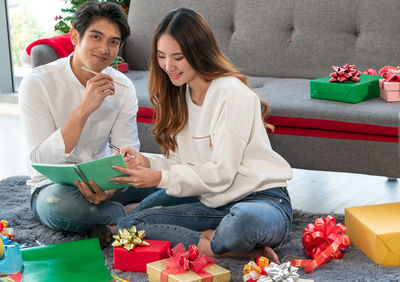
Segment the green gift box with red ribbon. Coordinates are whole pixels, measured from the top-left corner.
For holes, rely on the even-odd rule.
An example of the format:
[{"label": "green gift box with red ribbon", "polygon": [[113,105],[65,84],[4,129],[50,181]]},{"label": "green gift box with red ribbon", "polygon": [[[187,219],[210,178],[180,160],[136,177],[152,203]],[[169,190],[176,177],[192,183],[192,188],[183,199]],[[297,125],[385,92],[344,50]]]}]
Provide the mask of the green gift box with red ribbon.
[{"label": "green gift box with red ribbon", "polygon": [[379,88],[379,82],[380,76],[360,74],[359,81],[354,81],[348,80],[341,82],[329,82],[332,76],[328,76],[316,79],[310,81],[310,94],[311,98],[338,101],[350,103],[358,103],[362,101],[377,97],[379,97],[380,93]]}]

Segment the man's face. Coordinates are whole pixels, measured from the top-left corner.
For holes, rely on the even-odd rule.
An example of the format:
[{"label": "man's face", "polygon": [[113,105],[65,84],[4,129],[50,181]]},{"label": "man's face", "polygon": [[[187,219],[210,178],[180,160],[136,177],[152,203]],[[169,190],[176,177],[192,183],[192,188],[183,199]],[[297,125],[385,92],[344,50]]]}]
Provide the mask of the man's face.
[{"label": "man's face", "polygon": [[79,68],[82,66],[86,67],[97,72],[101,72],[106,67],[110,64],[117,55],[121,44],[121,38],[119,26],[105,18],[99,18],[94,20],[84,33],[81,39],[77,30],[71,28],[71,40],[75,46],[75,50],[73,64]]}]

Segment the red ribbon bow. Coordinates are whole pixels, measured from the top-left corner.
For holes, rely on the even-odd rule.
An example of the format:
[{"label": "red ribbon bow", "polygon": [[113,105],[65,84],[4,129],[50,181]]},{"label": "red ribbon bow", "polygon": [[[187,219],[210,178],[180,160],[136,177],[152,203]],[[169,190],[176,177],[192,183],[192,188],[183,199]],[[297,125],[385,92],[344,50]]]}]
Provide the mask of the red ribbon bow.
[{"label": "red ribbon bow", "polygon": [[389,69],[388,71],[382,74],[382,76],[385,80],[385,82],[400,82],[400,69]]},{"label": "red ribbon bow", "polygon": [[325,219],[319,218],[315,219],[315,224],[309,224],[303,231],[303,236],[302,241],[304,248],[304,253],[311,257],[312,260],[295,260],[291,261],[291,266],[296,266],[305,267],[304,272],[309,273],[317,267],[326,263],[332,258],[336,259],[340,259],[343,255],[341,251],[346,250],[350,244],[350,239],[346,234],[346,227],[339,223],[336,225],[336,219],[329,215]]},{"label": "red ribbon bow", "polygon": [[188,252],[182,243],[177,244],[171,251],[171,257],[169,263],[166,268],[165,271],[171,274],[176,274],[185,272],[188,270],[192,270],[197,273],[203,272],[203,268],[210,264],[214,263],[217,261],[211,257],[205,256],[199,256],[199,252],[198,248],[194,245],[189,246]]},{"label": "red ribbon bow", "polygon": [[330,76],[329,82],[334,82],[339,81],[337,82],[342,82],[347,80],[356,81],[356,82],[360,80],[359,76],[361,75],[361,72],[356,69],[355,70],[355,65],[350,65],[346,64],[345,66],[341,67],[336,66],[332,66],[332,67],[335,72],[331,73]]}]

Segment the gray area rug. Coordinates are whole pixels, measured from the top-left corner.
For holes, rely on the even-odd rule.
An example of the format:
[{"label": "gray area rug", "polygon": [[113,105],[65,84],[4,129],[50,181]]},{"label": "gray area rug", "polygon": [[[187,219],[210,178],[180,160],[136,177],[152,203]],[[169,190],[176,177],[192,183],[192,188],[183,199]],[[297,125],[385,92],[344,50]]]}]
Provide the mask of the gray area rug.
[{"label": "gray area rug", "polygon": [[[15,228],[15,241],[28,247],[32,247],[37,246],[36,240],[44,244],[51,244],[68,241],[86,239],[86,236],[67,232],[57,232],[46,228],[41,225],[34,219],[30,209],[30,188],[24,184],[28,178],[25,176],[8,177],[0,181],[0,219],[9,221],[9,226]],[[332,260],[328,263],[318,268],[309,274],[299,271],[301,278],[317,281],[400,281],[400,267],[385,267],[375,263],[357,249],[353,247],[349,247],[341,260]],[[301,241],[302,235],[302,231],[309,223],[313,223],[317,217],[321,217],[325,218],[327,214],[313,214],[295,210],[294,215],[293,227],[291,232],[280,248],[276,250],[281,260],[284,256],[291,255],[306,258],[303,254]],[[113,269],[113,258],[112,247],[109,246],[102,251],[107,265],[111,273],[123,278],[136,282],[142,282],[147,281],[147,275],[142,273],[123,272]],[[230,270],[231,271],[232,281],[242,281],[242,271],[243,267],[250,259],[222,258],[217,260],[217,264]],[[344,224],[344,215],[340,214],[332,214],[336,219],[338,224],[340,222]]]}]

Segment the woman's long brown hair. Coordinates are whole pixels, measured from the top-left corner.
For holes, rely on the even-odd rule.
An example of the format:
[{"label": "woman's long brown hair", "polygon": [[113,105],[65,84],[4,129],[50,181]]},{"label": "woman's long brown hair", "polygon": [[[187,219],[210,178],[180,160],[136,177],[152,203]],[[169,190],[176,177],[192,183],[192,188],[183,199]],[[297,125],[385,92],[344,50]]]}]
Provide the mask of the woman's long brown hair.
[{"label": "woman's long brown hair", "polygon": [[[230,62],[220,49],[208,24],[202,16],[195,11],[185,8],[178,8],[170,11],[163,19],[156,29],[153,38],[151,56],[149,83],[149,89],[151,102],[154,107],[154,122],[153,133],[158,144],[160,145],[162,153],[168,157],[170,151],[175,151],[177,147],[176,136],[186,125],[188,118],[188,113],[185,95],[186,91],[186,85],[179,87],[172,84],[169,77],[159,65],[157,57],[157,44],[159,39],[162,34],[166,33],[173,37],[179,44],[186,59],[199,76],[207,81],[211,81],[220,77],[233,76],[237,78],[249,87],[246,76],[240,73]],[[264,122],[268,108],[267,104],[260,98],[263,122],[266,127],[273,129],[273,126]]]}]

